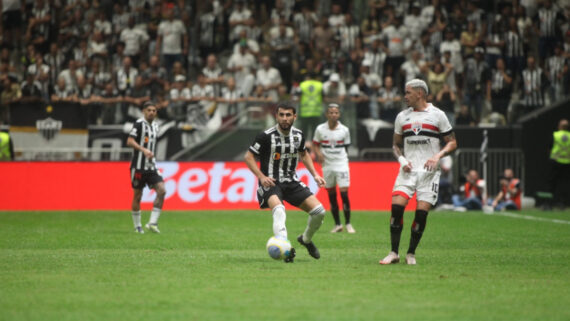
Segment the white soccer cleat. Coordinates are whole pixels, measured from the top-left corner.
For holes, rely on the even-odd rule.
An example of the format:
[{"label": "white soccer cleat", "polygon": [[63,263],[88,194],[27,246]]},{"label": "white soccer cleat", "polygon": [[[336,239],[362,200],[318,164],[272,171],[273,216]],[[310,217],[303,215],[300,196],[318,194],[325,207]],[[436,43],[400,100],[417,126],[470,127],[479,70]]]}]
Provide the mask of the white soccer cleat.
[{"label": "white soccer cleat", "polygon": [[144,231],[141,226],[137,226],[135,229],[135,233],[142,234],[144,234]]},{"label": "white soccer cleat", "polygon": [[145,228],[154,233],[160,234],[160,230],[158,228],[157,224],[146,223]]},{"label": "white soccer cleat", "polygon": [[400,259],[398,254],[395,252],[391,251],[385,258],[380,261],[379,260],[379,264],[386,265],[390,264],[399,263]]},{"label": "white soccer cleat", "polygon": [[356,232],[352,225],[351,224],[347,224],[346,227],[347,232],[351,234],[357,233]]},{"label": "white soccer cleat", "polygon": [[409,265],[416,265],[416,262],[415,255],[411,253],[408,253],[406,256],[406,263]]},{"label": "white soccer cleat", "polygon": [[487,214],[493,214],[494,210],[492,206],[488,205],[486,205],[482,207],[484,213]]},{"label": "white soccer cleat", "polygon": [[454,207],[454,209],[453,210],[457,212],[466,212],[467,210],[467,208],[462,206],[457,206],[459,207]]},{"label": "white soccer cleat", "polygon": [[335,225],[335,227],[329,232],[334,233],[342,232],[343,230],[343,226],[341,225]]}]

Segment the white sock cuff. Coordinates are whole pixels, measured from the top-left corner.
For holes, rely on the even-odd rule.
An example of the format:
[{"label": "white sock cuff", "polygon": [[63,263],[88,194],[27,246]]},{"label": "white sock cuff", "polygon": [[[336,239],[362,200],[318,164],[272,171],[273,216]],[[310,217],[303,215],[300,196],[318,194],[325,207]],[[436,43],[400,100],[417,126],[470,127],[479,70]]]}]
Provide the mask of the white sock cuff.
[{"label": "white sock cuff", "polygon": [[325,213],[326,212],[322,204],[319,204],[319,205],[312,209],[309,213],[311,215],[320,215]]},{"label": "white sock cuff", "polygon": [[161,212],[161,208],[154,208],[153,206],[152,212]]},{"label": "white sock cuff", "polygon": [[136,215],[135,216],[137,215],[140,216],[141,215],[141,211],[140,210],[138,211],[132,211],[132,215]]},{"label": "white sock cuff", "polygon": [[283,204],[281,204],[276,206],[272,209],[272,213],[274,213],[279,210],[285,211],[285,208]]}]

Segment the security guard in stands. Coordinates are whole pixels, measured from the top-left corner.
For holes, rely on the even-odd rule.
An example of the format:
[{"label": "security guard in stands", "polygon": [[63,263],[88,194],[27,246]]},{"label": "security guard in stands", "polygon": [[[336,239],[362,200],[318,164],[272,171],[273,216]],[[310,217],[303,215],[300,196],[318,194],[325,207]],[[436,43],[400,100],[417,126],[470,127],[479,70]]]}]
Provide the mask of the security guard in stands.
[{"label": "security guard in stands", "polygon": [[553,144],[550,155],[551,167],[550,188],[553,195],[554,205],[563,208],[568,204],[563,204],[570,201],[570,129],[568,119],[561,119],[558,125],[558,130],[553,133]]},{"label": "security guard in stands", "polygon": [[14,159],[13,144],[9,134],[6,132],[1,132],[0,130],[0,161],[11,161]]}]

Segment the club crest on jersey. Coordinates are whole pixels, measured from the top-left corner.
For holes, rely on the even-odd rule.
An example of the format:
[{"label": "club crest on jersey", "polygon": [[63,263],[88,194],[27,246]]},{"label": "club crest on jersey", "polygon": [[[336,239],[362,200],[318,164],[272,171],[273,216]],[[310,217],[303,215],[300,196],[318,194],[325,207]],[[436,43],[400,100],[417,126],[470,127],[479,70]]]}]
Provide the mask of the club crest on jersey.
[{"label": "club crest on jersey", "polygon": [[413,122],[411,128],[415,135],[417,135],[421,132],[422,128],[422,126],[421,122]]},{"label": "club crest on jersey", "polygon": [[297,150],[300,146],[300,142],[298,137],[296,136],[294,136],[293,139],[293,143],[296,149],[297,147]]}]

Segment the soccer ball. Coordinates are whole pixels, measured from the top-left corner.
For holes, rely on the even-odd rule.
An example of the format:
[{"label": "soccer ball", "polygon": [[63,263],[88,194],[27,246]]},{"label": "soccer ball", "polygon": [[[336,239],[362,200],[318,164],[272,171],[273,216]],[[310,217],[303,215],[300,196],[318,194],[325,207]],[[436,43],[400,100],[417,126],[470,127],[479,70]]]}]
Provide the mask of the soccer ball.
[{"label": "soccer ball", "polygon": [[270,257],[276,260],[280,260],[284,259],[289,256],[292,247],[289,240],[273,236],[267,241],[266,248],[268,253]]}]

